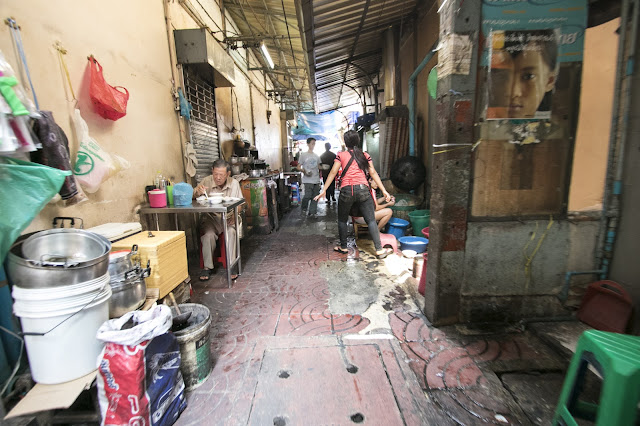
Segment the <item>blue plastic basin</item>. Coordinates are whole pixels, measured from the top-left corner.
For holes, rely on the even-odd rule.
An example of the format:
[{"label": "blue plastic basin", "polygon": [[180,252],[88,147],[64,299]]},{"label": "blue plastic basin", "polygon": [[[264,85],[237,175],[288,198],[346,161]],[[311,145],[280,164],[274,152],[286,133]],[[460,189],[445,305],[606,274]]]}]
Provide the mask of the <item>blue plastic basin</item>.
[{"label": "blue plastic basin", "polygon": [[404,236],[406,228],[409,226],[409,222],[405,220],[393,217],[388,221],[388,229],[387,233],[394,235],[398,239]]},{"label": "blue plastic basin", "polygon": [[401,250],[413,250],[418,253],[422,253],[426,251],[429,240],[427,238],[411,236],[406,236],[398,238],[398,242],[399,242],[401,246]]}]

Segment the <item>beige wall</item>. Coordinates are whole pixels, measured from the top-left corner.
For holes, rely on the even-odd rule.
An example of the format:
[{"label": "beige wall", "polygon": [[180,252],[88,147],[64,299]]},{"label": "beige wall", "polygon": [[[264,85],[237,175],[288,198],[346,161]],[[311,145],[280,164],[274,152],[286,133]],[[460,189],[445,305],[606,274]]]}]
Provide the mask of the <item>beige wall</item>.
[{"label": "beige wall", "polygon": [[596,27],[588,29],[586,33],[579,118],[575,147],[568,207],[570,211],[591,210],[601,210],[602,204],[611,122],[618,38],[615,32],[621,22],[617,19]]},{"label": "beige wall", "polygon": [[[135,208],[144,200],[144,187],[152,182],[157,170],[179,181],[185,180],[180,138],[185,126],[180,123],[174,108],[171,59],[175,61],[174,40],[168,41],[162,1],[129,2],[122,0],[103,2],[66,1],[62,8],[60,3],[42,0],[0,2],[1,17],[13,16],[21,26],[24,45],[41,109],[53,111],[55,119],[69,137],[73,160],[78,144],[71,130],[70,116],[73,107],[64,85],[64,80],[53,44],[58,40],[68,51],[66,61],[82,114],[87,122],[91,134],[105,150],[129,160],[131,168],[107,180],[95,194],[88,194],[89,202],[66,208],[50,203],[33,221],[27,231],[48,228],[53,216],[75,216],[83,218],[87,227],[107,222],[138,221]],[[276,107],[269,105],[273,112],[270,125],[266,124],[266,101],[264,79],[255,73],[244,73],[236,66],[236,92],[244,132],[242,137],[254,142],[254,125],[258,148],[272,168],[281,168],[280,156],[271,156],[280,149],[280,118]],[[103,65],[106,79],[110,84],[125,86],[131,94],[126,116],[116,122],[106,120],[91,111],[88,96],[87,58],[92,53]],[[220,141],[231,139],[231,102],[230,89],[216,89],[216,99],[219,115]],[[197,28],[196,20],[177,2],[168,2],[169,23],[172,29]],[[17,65],[7,25],[1,26],[0,48],[15,69]],[[199,18],[221,20],[215,0],[199,0],[208,10],[208,16],[200,9],[195,12]],[[265,118],[253,122],[251,116],[251,96],[254,100],[253,113]],[[250,80],[255,88],[249,97]],[[218,27],[211,22],[206,22],[215,31]],[[239,127],[236,111],[235,126]]]},{"label": "beige wall", "polygon": [[[219,88],[215,90],[219,140],[225,148],[229,147],[236,133],[253,144],[258,148],[260,158],[264,159],[274,169],[282,168],[280,150],[281,144],[279,107],[270,102],[269,109],[273,111],[268,125],[266,118],[267,103],[266,90],[274,89],[269,81],[265,82],[261,73],[247,70],[244,62],[248,53],[253,67],[258,64],[253,51],[240,48],[229,53],[238,61],[235,67],[235,88]],[[220,9],[214,0],[202,0],[198,2],[186,0],[184,8],[177,2],[169,4],[169,11],[174,29],[196,28],[203,24],[214,31],[220,31],[222,27]],[[239,32],[233,21],[227,18],[226,27],[231,35]],[[218,32],[214,35],[219,41],[223,38],[222,33]],[[206,14],[202,7],[207,7]]]},{"label": "beige wall", "polygon": [[[0,3],[0,12],[2,17],[13,16],[21,26],[25,50],[41,109],[53,111],[54,117],[70,139],[73,154],[78,146],[71,130],[70,119],[71,104],[66,97],[63,77],[53,45],[58,40],[68,51],[66,61],[82,114],[88,124],[90,133],[106,151],[123,157],[131,163],[131,168],[106,181],[95,194],[88,194],[90,201],[66,208],[50,204],[38,215],[28,229],[33,230],[49,227],[53,216],[76,216],[84,218],[86,226],[93,226],[101,223],[138,220],[132,211],[143,199],[144,186],[152,182],[157,169],[182,181],[183,167],[178,128],[171,92],[171,73],[162,5],[161,1],[147,2],[129,2],[122,0],[103,2],[67,1],[62,8],[61,3],[42,0],[25,0]],[[87,89],[87,57],[90,53],[96,56],[104,68],[106,80],[113,85],[124,85],[131,93],[126,116],[115,122],[106,120],[94,113],[89,105]],[[8,27],[1,25],[0,48],[13,66],[17,66]]]}]

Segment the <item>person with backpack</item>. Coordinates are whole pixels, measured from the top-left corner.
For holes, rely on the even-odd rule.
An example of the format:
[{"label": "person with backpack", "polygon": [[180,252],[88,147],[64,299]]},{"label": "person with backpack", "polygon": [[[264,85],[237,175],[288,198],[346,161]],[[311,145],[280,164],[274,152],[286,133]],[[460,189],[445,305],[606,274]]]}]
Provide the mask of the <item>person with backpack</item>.
[{"label": "person with backpack", "polygon": [[342,168],[340,190],[338,201],[338,226],[340,245],[334,247],[334,251],[344,254],[348,254],[347,245],[347,222],[353,208],[359,209],[359,214],[354,214],[364,218],[375,247],[377,258],[382,259],[392,252],[390,249],[384,249],[381,244],[379,232],[375,217],[375,204],[371,195],[368,181],[369,177],[374,181],[383,194],[384,198],[387,202],[391,201],[391,196],[384,187],[374,167],[370,156],[362,151],[360,147],[360,138],[357,132],[351,130],[344,133],[344,140],[347,150],[342,152],[338,153],[330,172],[325,183],[325,189],[313,199],[317,200],[325,196],[326,190],[332,183],[338,171]]}]

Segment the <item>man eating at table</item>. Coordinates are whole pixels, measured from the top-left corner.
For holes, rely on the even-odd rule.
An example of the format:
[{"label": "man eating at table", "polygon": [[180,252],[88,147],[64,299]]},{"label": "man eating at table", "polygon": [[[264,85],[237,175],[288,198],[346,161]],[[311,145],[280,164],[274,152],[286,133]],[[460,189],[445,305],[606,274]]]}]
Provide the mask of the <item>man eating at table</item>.
[{"label": "man eating at table", "polygon": [[[243,198],[241,187],[237,180],[231,177],[231,166],[223,159],[214,160],[212,167],[212,175],[205,177],[194,190],[194,196],[198,197],[206,193],[208,196],[215,195],[226,197]],[[201,215],[200,221],[202,252],[204,267],[200,274],[200,281],[208,281],[214,268],[213,261],[213,254],[215,250],[218,237],[224,232],[222,220],[222,215],[218,213],[206,213]],[[235,219],[233,214],[227,216],[227,230],[228,234],[226,238],[231,255],[231,259],[227,259],[227,264],[230,264],[232,260],[236,258],[237,249],[236,244],[236,234]],[[236,279],[238,275],[232,275],[232,279]]]}]

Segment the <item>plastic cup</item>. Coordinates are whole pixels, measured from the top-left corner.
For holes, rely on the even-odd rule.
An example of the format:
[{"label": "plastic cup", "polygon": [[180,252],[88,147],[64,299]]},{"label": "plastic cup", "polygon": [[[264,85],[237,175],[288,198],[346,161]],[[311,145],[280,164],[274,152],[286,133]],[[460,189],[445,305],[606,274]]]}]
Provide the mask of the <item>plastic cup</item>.
[{"label": "plastic cup", "polygon": [[167,187],[166,185],[167,200],[169,205],[173,205],[174,204],[173,193],[173,185],[168,185]]}]

